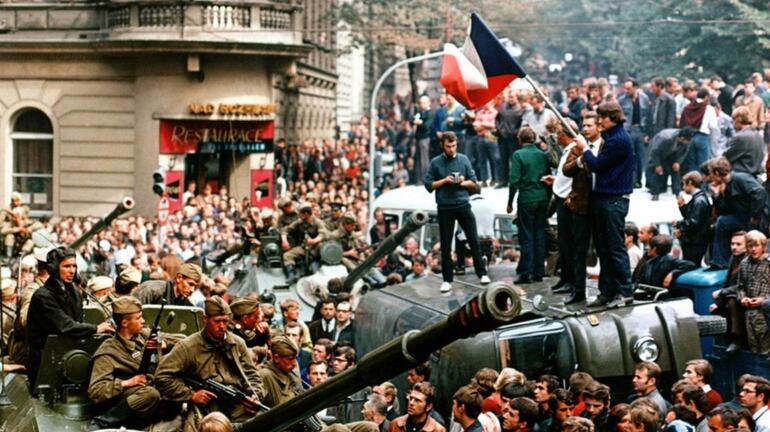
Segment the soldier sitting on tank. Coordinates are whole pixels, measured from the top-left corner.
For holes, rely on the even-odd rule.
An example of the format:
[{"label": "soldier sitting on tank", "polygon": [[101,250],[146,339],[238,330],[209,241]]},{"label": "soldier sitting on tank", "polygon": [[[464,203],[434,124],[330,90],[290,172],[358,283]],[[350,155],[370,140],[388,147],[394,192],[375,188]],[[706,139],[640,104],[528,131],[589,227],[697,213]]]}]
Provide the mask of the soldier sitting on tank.
[{"label": "soldier sitting on tank", "polygon": [[50,249],[46,248],[34,248],[33,255],[27,256],[35,260],[36,270],[36,274],[33,281],[27,285],[22,287],[20,297],[18,300],[18,309],[14,325],[13,337],[10,342],[9,351],[10,360],[12,363],[27,364],[28,358],[28,347],[26,339],[27,329],[27,319],[29,306],[32,296],[36,290],[43,286],[48,277],[48,272],[46,260],[46,256]]},{"label": "soldier sitting on tank", "polygon": [[332,202],[330,205],[331,210],[328,216],[323,218],[323,220],[330,231],[334,231],[340,229],[342,226],[342,218],[344,214],[344,204],[336,202]]},{"label": "soldier sitting on tank", "polygon": [[50,251],[47,256],[50,277],[46,281],[43,287],[35,291],[30,302],[28,316],[34,319],[28,320],[27,333],[27,343],[29,347],[29,354],[27,368],[29,375],[29,382],[35,385],[44,347],[49,335],[65,335],[73,337],[87,337],[95,333],[114,332],[113,326],[106,322],[96,325],[82,322],[83,316],[81,295],[76,287],[77,279],[76,251],[68,248],[60,247]]},{"label": "soldier sitting on tank", "polygon": [[157,350],[157,340],[147,340],[150,335],[150,329],[143,326],[145,322],[142,316],[142,304],[134,297],[126,296],[118,299],[112,305],[113,318],[117,327],[115,336],[105,341],[93,356],[93,365],[88,392],[90,398],[96,403],[110,406],[108,410],[92,420],[92,425],[101,428],[116,428],[129,425],[136,428],[142,428],[148,424],[161,399],[159,391],[150,385],[151,377],[139,369],[145,350]]},{"label": "soldier sitting on tank", "polygon": [[192,306],[189,297],[200,284],[202,276],[201,268],[197,264],[185,263],[179,267],[177,274],[172,281],[158,280],[149,280],[141,284],[133,295],[137,298],[144,304],[161,304],[164,297],[168,305],[185,306]]},{"label": "soldier sitting on tank", "polygon": [[264,386],[264,395],[260,401],[269,407],[274,407],[297,396],[303,392],[303,387],[299,375],[294,371],[297,367],[297,356],[300,348],[286,335],[280,334],[272,339],[270,347],[271,359],[258,370],[258,374]]},{"label": "soldier sitting on tank", "polygon": [[98,306],[104,307],[111,312],[112,304],[117,297],[113,294],[113,280],[108,276],[97,276],[90,279],[87,283],[86,287],[93,296],[94,300],[89,299],[88,303],[94,304],[98,301],[99,302]]},{"label": "soldier sitting on tank", "polygon": [[278,209],[282,211],[277,221],[277,227],[280,231],[292,224],[296,220],[298,219],[298,214],[295,208],[294,202],[288,197],[284,197],[279,200],[277,204]]},{"label": "soldier sitting on tank", "polygon": [[169,354],[162,358],[156,372],[156,386],[164,399],[176,402],[190,402],[193,407],[192,413],[185,421],[185,430],[195,430],[203,412],[222,411],[234,422],[243,422],[253,416],[240,405],[226,403],[217,399],[215,394],[204,389],[194,389],[184,380],[185,376],[203,381],[211,379],[221,384],[233,387],[247,394],[254,401],[263,399],[264,393],[262,382],[255,365],[249,356],[245,341],[227,330],[231,310],[228,304],[220,297],[214,296],[205,301],[204,329],[178,342]]},{"label": "soldier sitting on tank", "polygon": [[[12,332],[17,313],[16,306],[17,295],[16,294],[16,281],[13,279],[3,279],[0,293],[2,297],[2,347],[8,347],[9,339]],[[0,353],[0,355],[4,355],[6,353]]]},{"label": "soldier sitting on tank", "polygon": [[341,244],[343,251],[341,262],[350,272],[361,263],[361,232],[356,230],[356,219],[353,213],[347,212],[339,218],[339,227],[330,232],[326,237],[330,240],[336,240]]},{"label": "soldier sitting on tank", "polygon": [[259,302],[255,299],[248,296],[239,299],[230,304],[232,315],[232,324],[230,331],[234,334],[244,339],[250,356],[256,364],[260,363],[267,355],[270,338],[270,329],[267,323],[262,320],[262,314]]},{"label": "soldier sitting on tank", "polygon": [[[302,203],[299,208],[299,218],[286,227],[281,230],[283,255],[283,259],[286,273],[290,283],[295,281],[299,278],[296,270],[297,260],[308,259],[308,253],[310,259],[314,261],[319,257],[319,245],[324,240],[326,231],[325,224],[317,217],[313,215],[312,205],[309,203]],[[309,263],[304,270],[307,272],[311,271],[312,263]]]},{"label": "soldier sitting on tank", "polygon": [[29,208],[23,205],[21,195],[17,192],[13,192],[11,200],[10,207],[0,211],[0,234],[4,236],[5,253],[7,257],[13,257],[15,247],[18,247],[20,252],[29,253],[33,250],[34,244],[31,238],[31,233],[43,227],[41,223],[30,220],[29,215]]},{"label": "soldier sitting on tank", "polygon": [[121,271],[115,282],[115,296],[118,297],[129,295],[131,295],[134,291],[141,283],[142,275],[141,271],[134,267],[129,267]]}]

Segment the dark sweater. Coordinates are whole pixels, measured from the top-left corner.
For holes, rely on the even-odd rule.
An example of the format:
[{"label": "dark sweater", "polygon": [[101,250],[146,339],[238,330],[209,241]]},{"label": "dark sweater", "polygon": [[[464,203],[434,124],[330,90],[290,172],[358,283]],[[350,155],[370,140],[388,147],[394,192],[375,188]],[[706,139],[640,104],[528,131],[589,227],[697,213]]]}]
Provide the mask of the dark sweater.
[{"label": "dark sweater", "polygon": [[[424,185],[428,192],[433,192],[432,186],[432,182],[442,179],[457,171],[466,180],[471,180],[476,181],[476,176],[474,171],[468,158],[463,154],[458,153],[455,158],[449,159],[442,154],[432,159],[424,178]],[[441,187],[436,190],[436,201],[438,209],[448,209],[459,208],[465,205],[469,205],[469,199],[470,195],[468,189],[462,187],[458,184],[448,184]]]},{"label": "dark sweater", "polygon": [[607,130],[602,132],[603,143],[597,157],[589,151],[583,152],[583,160],[590,170],[596,174],[596,181],[593,193],[597,195],[621,195],[633,193],[633,187],[635,159],[631,140],[629,135],[625,130],[622,124],[618,124]]}]

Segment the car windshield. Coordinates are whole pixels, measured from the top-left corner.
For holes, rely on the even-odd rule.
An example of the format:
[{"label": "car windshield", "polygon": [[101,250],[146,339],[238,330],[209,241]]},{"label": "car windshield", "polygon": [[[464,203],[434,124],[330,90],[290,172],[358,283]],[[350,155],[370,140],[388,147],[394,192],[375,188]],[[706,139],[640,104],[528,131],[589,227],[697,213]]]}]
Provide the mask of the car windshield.
[{"label": "car windshield", "polygon": [[545,374],[551,374],[566,380],[575,369],[576,365],[573,348],[569,332],[564,324],[558,321],[541,321],[536,323],[518,326],[502,330],[499,334],[498,338],[500,346],[501,362],[504,367],[512,367],[522,372],[528,377],[538,377]]}]

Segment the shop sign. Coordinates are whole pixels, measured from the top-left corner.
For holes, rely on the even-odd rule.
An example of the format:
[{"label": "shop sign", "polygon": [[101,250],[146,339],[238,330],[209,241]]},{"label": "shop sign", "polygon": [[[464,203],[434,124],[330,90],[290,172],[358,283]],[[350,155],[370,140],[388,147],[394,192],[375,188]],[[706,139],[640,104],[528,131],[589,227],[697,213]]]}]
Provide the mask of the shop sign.
[{"label": "shop sign", "polygon": [[274,121],[235,121],[177,120],[160,120],[160,154],[171,154],[194,153],[198,152],[211,153],[222,151],[234,151],[242,153],[268,153],[273,151]]}]

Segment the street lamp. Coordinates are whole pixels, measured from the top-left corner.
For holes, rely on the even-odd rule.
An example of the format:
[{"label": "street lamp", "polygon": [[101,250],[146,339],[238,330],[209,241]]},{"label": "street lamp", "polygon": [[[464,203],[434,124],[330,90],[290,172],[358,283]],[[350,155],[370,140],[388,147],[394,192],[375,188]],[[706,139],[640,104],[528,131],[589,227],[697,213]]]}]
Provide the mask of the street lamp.
[{"label": "street lamp", "polygon": [[390,66],[380,77],[373,88],[370,101],[370,122],[369,163],[369,185],[368,189],[369,199],[369,216],[368,221],[370,224],[373,219],[374,187],[374,167],[376,142],[375,127],[377,117],[376,102],[376,97],[385,79],[394,71],[401,66],[411,63],[420,62],[428,59],[440,57],[444,54],[443,51],[440,51],[404,59]]}]

